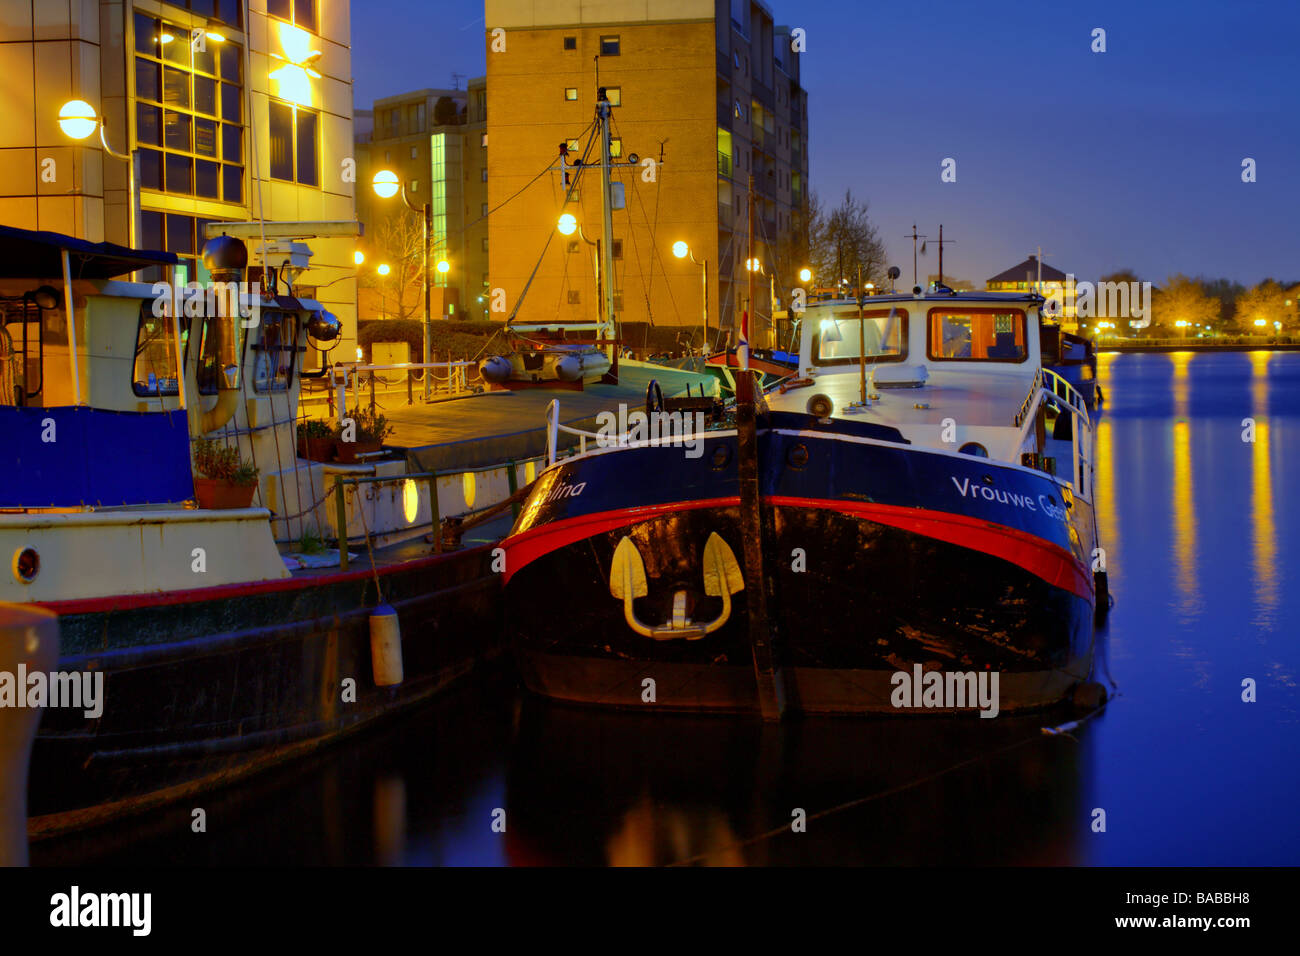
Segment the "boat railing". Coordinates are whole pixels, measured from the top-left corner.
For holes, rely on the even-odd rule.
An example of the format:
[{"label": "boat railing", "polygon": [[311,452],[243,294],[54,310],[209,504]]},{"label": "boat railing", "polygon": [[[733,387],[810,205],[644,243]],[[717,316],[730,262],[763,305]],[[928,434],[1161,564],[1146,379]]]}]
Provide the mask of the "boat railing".
[{"label": "boat railing", "polygon": [[[340,536],[340,570],[348,570],[349,558],[347,551],[347,507],[345,488],[350,485],[357,488],[365,484],[409,482],[421,482],[427,487],[430,506],[430,526],[435,554],[443,551],[440,529],[443,518],[464,517],[504,508],[519,490],[519,467],[534,461],[536,456],[523,459],[505,461],[474,467],[461,467],[432,471],[403,473],[390,475],[361,475],[335,474],[333,489],[335,517]],[[474,509],[459,515],[443,515],[438,488],[438,479],[460,477],[495,472],[505,468],[510,495],[505,502],[496,502],[481,509]],[[519,506],[515,504],[511,507],[517,517]],[[525,478],[531,481],[531,471],[526,471]]]},{"label": "boat railing", "polygon": [[[468,369],[478,366],[474,361],[456,361],[420,363],[364,364],[359,362],[335,363],[329,368],[330,396],[337,396],[337,417],[341,422],[348,408],[359,407],[362,373],[370,372],[368,379],[370,410],[374,412],[376,405],[376,372],[387,371],[405,371],[408,404],[414,404],[414,379],[410,372],[421,369],[432,378],[434,370],[445,370],[445,395],[455,395],[469,392]],[[444,391],[438,379],[432,379],[430,391],[433,395]],[[347,392],[350,385],[354,397],[350,406],[347,401]]]},{"label": "boat railing", "polygon": [[591,439],[599,441],[607,437],[602,434],[580,429],[559,423],[559,399],[553,399],[548,405],[546,410],[547,432],[547,461],[548,467],[556,463],[558,452],[559,436],[561,432],[572,435],[577,436],[579,440],[578,450],[580,454],[585,453],[587,449],[587,440]]}]

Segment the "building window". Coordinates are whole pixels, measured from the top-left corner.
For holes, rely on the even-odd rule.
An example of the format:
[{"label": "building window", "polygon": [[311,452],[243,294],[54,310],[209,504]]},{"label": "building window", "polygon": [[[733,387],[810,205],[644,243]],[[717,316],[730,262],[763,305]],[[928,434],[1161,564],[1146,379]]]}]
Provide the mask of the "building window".
[{"label": "building window", "polygon": [[606,87],[606,95],[611,106],[616,107],[621,106],[621,87]]},{"label": "building window", "polygon": [[488,203],[484,202],[481,206],[481,217],[485,217],[488,215],[489,209]]},{"label": "building window", "polygon": [[569,305],[576,305],[580,304],[580,290],[570,289],[567,293],[567,301]]},{"label": "building window", "polygon": [[488,135],[486,132],[481,135],[481,147],[485,149],[488,145]]},{"label": "building window", "polygon": [[565,101],[576,101],[578,97],[578,92],[577,88],[565,88],[564,97]]},{"label": "building window", "polygon": [[136,135],[141,167],[140,187],[170,193],[243,204],[242,48],[231,42],[209,41],[197,46],[188,41],[189,31],[168,22],[137,14],[134,67],[137,130]]},{"label": "building window", "polygon": [[612,138],[610,142],[610,154],[612,158],[619,158],[623,154],[621,138]]},{"label": "building window", "polygon": [[569,139],[567,142],[567,147],[570,152],[577,152],[580,148],[580,143],[578,139]]},{"label": "building window", "polygon": [[[176,280],[180,285],[195,280],[206,281],[208,277],[200,262],[199,254],[206,239],[205,226],[213,220],[172,213],[166,213],[144,209],[141,214],[140,248],[173,252],[180,258],[176,268]],[[154,282],[163,279],[163,267],[152,267],[141,271],[141,281]]]},{"label": "building window", "polygon": [[623,241],[620,239],[614,239],[612,242],[612,257],[615,259],[623,259]]},{"label": "building window", "polygon": [[413,194],[419,191],[419,180],[410,180],[408,188],[408,192]]},{"label": "building window", "polygon": [[743,121],[746,118],[745,109],[739,100],[734,101],[734,107],[733,114],[735,118]]},{"label": "building window", "polygon": [[310,32],[316,32],[317,26],[317,20],[315,6],[315,0],[267,0],[267,11],[269,15],[288,21]]},{"label": "building window", "polygon": [[616,56],[620,55],[620,38],[617,34],[612,36],[602,36],[600,39],[600,56]]},{"label": "building window", "polygon": [[567,245],[567,253],[572,254],[579,252],[579,242],[576,240],[570,240]]},{"label": "building window", "polygon": [[414,159],[418,158],[418,146],[410,146],[410,158]]},{"label": "building window", "polygon": [[384,150],[384,156],[385,162],[391,162],[391,150]]},{"label": "building window", "polygon": [[315,111],[276,100],[269,100],[270,130],[270,178],[312,186],[319,186],[318,142],[318,115]]},{"label": "building window", "polygon": [[488,171],[486,167],[482,167],[481,170],[481,181],[485,183],[488,182]]},{"label": "building window", "polygon": [[565,36],[563,39],[563,50],[576,50],[577,47],[576,42],[576,36]]},{"label": "building window", "polygon": [[741,70],[741,63],[739,54],[737,51],[733,51],[733,63],[736,70]]},{"label": "building window", "polygon": [[622,312],[624,308],[624,297],[622,291],[616,291],[613,295],[613,306],[615,311]]},{"label": "building window", "polygon": [[481,241],[482,251],[487,253],[489,250],[489,240],[487,237],[483,237]]}]

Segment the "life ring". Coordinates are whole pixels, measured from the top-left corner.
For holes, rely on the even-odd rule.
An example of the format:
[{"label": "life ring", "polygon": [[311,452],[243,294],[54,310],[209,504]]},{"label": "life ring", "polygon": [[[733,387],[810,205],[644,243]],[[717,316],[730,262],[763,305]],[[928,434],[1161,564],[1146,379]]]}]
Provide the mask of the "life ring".
[{"label": "life ring", "polygon": [[656,379],[651,379],[647,386],[646,393],[646,409],[647,415],[651,415],[657,412],[662,413],[664,406],[664,400],[662,391]]}]

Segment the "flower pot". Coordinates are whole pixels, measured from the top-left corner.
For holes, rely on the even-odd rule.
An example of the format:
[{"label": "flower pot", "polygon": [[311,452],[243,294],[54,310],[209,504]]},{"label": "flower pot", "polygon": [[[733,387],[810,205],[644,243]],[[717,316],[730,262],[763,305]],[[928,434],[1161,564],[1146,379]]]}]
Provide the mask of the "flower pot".
[{"label": "flower pot", "polygon": [[308,437],[298,436],[298,457],[306,460],[318,462],[328,462],[333,460],[334,454],[335,440],[333,436],[315,437]]},{"label": "flower pot", "polygon": [[224,479],[215,479],[195,477],[194,482],[196,495],[200,508],[212,510],[234,509],[250,507],[257,484],[238,485]]},{"label": "flower pot", "polygon": [[354,463],[358,461],[358,455],[380,451],[382,447],[382,441],[361,441],[349,442],[338,440],[335,447],[338,461],[348,463]]}]

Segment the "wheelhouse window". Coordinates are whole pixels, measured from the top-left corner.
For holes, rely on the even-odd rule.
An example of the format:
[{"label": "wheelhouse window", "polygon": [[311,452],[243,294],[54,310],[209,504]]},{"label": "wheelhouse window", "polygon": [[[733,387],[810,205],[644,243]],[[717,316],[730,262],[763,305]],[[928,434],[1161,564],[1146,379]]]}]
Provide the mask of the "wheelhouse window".
[{"label": "wheelhouse window", "polygon": [[868,362],[901,361],[907,355],[907,312],[901,309],[887,310],[866,310],[859,321],[857,308],[836,311],[831,316],[820,319],[814,333],[813,353],[817,356],[817,364],[825,365],[844,364],[859,361],[864,355]]},{"label": "wheelhouse window", "polygon": [[137,396],[174,396],[178,394],[178,380],[176,368],[175,323],[170,315],[154,315],[152,301],[146,301],[141,308],[134,359],[132,389]]},{"label": "wheelhouse window", "polygon": [[969,309],[958,310],[934,309],[929,312],[927,355],[933,360],[1023,362],[1028,356],[1026,332],[1026,316],[1023,310]]},{"label": "wheelhouse window", "polygon": [[286,391],[292,382],[297,346],[297,316],[293,313],[277,311],[264,311],[261,315],[255,342],[249,342],[254,355],[254,387],[257,392]]}]

